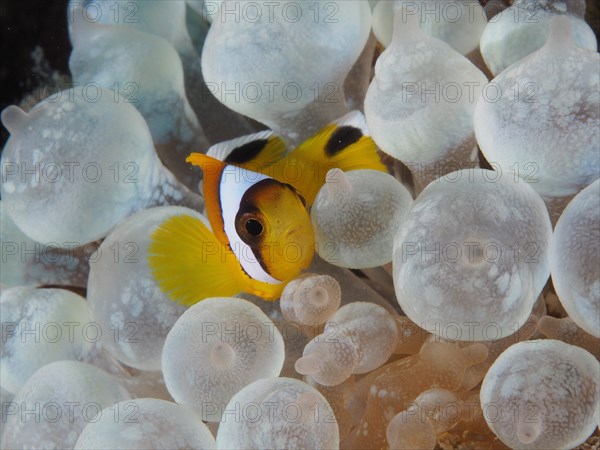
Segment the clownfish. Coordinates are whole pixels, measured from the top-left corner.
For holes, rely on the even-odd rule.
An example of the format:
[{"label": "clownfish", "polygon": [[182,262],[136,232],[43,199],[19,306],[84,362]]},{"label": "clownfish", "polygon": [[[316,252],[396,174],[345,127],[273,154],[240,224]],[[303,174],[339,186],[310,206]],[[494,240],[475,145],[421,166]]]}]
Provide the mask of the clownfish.
[{"label": "clownfish", "polygon": [[173,300],[189,306],[207,297],[230,296],[243,292],[256,295],[266,300],[277,300],[288,281],[295,278],[310,265],[314,254],[314,236],[309,210],[320,188],[324,185],[327,171],[336,167],[346,171],[360,169],[387,170],[378,156],[376,145],[369,135],[363,114],[355,110],[328,126],[286,155],[286,144],[271,131],[265,131],[213,145],[206,154],[191,153],[186,161],[203,170],[202,188],[209,227],[199,219],[186,214],[170,217],[152,233],[148,253],[148,263],[156,283]]}]

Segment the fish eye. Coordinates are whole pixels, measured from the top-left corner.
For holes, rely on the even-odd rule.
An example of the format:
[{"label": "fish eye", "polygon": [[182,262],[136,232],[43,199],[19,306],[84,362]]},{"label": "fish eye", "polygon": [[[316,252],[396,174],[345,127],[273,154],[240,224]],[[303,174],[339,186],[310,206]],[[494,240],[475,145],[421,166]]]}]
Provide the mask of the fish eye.
[{"label": "fish eye", "polygon": [[245,228],[248,234],[256,237],[261,235],[263,231],[263,225],[256,219],[251,218],[253,219],[248,219],[245,224]]}]

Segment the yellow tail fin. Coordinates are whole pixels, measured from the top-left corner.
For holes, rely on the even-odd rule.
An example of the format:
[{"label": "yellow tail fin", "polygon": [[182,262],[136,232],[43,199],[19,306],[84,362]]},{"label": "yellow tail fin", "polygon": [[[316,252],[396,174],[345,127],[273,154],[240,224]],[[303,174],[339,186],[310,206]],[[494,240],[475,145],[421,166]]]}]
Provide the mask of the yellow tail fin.
[{"label": "yellow tail fin", "polygon": [[173,300],[188,306],[209,297],[220,296],[232,296],[246,289],[244,275],[235,256],[226,244],[219,242],[204,222],[198,218],[188,215],[178,215],[169,218],[153,232],[147,258],[152,273],[158,285]]}]

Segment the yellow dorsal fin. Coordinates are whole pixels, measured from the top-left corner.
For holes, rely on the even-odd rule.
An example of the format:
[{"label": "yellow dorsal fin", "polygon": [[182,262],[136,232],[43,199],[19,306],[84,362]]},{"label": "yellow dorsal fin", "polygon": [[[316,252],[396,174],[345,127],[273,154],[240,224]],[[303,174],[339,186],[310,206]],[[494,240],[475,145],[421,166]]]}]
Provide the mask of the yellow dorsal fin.
[{"label": "yellow dorsal fin", "polygon": [[271,130],[266,130],[260,132],[219,143],[214,145],[208,150],[207,155],[223,162],[257,172],[261,172],[264,168],[269,166],[282,158],[286,151],[286,146],[282,139],[274,135]]},{"label": "yellow dorsal fin", "polygon": [[184,214],[168,218],[152,233],[147,260],[152,273],[159,287],[173,300],[188,306],[209,297],[220,296],[232,296],[245,290],[249,280],[242,270],[228,246],[218,241],[202,219]]},{"label": "yellow dorsal fin", "polygon": [[311,205],[319,190],[325,182],[327,171],[333,168],[339,168],[345,171],[361,169],[373,169],[388,172],[377,153],[377,146],[369,135],[363,115],[358,111],[353,111],[332,124],[324,128],[318,133],[304,142],[278,163],[273,166],[272,171],[274,178],[292,185],[303,194],[308,204]]}]

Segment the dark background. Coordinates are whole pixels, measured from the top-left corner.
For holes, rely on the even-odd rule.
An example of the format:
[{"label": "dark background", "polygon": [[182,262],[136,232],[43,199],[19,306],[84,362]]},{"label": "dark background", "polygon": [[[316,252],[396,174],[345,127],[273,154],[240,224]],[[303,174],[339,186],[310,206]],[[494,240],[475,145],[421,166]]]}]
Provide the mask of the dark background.
[{"label": "dark background", "polygon": [[[48,83],[54,73],[68,74],[68,60],[71,49],[67,28],[67,0],[0,0],[0,41],[2,60],[0,64],[0,110],[11,104],[19,104],[24,96],[33,92]],[[599,4],[597,0],[587,0],[586,20],[594,30],[597,37],[600,26]],[[37,46],[42,49],[44,58],[41,64],[34,63],[32,53]],[[9,132],[0,124],[0,148],[4,146]],[[484,5],[488,0],[480,0]]]},{"label": "dark background", "polygon": [[[48,81],[52,71],[68,73],[68,60],[71,49],[67,28],[67,0],[0,0],[0,41],[2,60],[0,64],[0,110],[11,104],[18,104],[26,94],[30,93]],[[37,45],[42,48],[47,64],[35,65],[31,55]],[[8,136],[6,129],[0,125],[0,145],[3,146]]]}]

